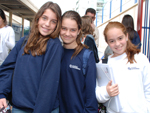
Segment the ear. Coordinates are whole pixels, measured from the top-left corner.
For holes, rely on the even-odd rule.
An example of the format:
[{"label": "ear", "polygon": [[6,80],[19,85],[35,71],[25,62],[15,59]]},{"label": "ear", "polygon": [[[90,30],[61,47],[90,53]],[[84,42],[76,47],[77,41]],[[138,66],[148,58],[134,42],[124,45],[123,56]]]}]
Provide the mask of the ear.
[{"label": "ear", "polygon": [[95,21],[96,17],[95,16],[93,20]]}]

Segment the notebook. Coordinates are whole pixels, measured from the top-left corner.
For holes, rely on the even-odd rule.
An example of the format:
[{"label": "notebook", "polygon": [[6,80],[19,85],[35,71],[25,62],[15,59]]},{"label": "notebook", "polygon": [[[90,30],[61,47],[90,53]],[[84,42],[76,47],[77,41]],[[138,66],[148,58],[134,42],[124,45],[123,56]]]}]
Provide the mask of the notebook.
[{"label": "notebook", "polygon": [[[97,82],[98,82],[97,84],[99,87],[104,86],[106,86],[110,80],[112,80],[112,84],[115,84],[115,79],[113,75],[113,71],[110,65],[109,67],[109,64],[106,64],[98,63],[96,64],[97,74]],[[121,112],[119,111],[123,108],[122,107],[120,103],[120,101],[118,95],[114,97],[109,98],[111,99],[105,103],[104,104],[104,105],[115,112]]]}]

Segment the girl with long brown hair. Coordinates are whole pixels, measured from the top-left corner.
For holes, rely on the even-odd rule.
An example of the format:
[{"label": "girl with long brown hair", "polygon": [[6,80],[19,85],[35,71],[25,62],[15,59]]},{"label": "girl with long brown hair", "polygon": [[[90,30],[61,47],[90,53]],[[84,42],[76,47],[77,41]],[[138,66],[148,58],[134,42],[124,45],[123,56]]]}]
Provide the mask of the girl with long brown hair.
[{"label": "girl with long brown hair", "polygon": [[[133,44],[131,42],[129,39],[127,31],[124,25],[119,22],[109,22],[105,28],[104,31],[105,40],[113,52],[113,54],[109,56],[108,57],[108,63],[112,68],[113,73],[115,81],[118,84],[112,84],[112,80],[108,82],[107,86],[103,86],[101,87],[97,86],[96,89],[96,94],[98,102],[103,103],[110,100],[114,96],[118,95],[122,109],[120,109],[119,113],[150,113],[150,64],[147,57],[143,54],[139,52],[141,51]],[[113,111],[108,105],[107,107],[107,113],[116,113],[116,111]]]},{"label": "girl with long brown hair", "polygon": [[[41,7],[35,16],[27,42],[22,48],[21,46],[24,41],[25,37],[20,39],[14,48],[4,62],[0,68],[0,108],[7,107],[6,100],[8,94],[12,91],[12,113],[59,113],[59,104],[57,96],[58,88],[60,73],[60,69],[61,59],[63,52],[63,48],[60,41],[58,37],[61,25],[61,10],[58,4],[51,2],[47,2]],[[13,79],[12,77],[13,74]]]},{"label": "girl with long brown hair", "polygon": [[86,68],[86,72],[84,75],[83,70],[83,55],[86,50],[87,50],[81,42],[82,32],[81,33],[82,24],[80,16],[77,12],[73,11],[68,11],[63,14],[62,19],[62,24],[60,32],[60,36],[63,42],[64,51],[64,55],[62,61],[61,67],[60,86],[59,96],[60,102],[60,113],[97,113],[98,107],[98,105],[95,94],[96,80],[96,65],[93,52],[89,55],[89,59],[88,59]]}]

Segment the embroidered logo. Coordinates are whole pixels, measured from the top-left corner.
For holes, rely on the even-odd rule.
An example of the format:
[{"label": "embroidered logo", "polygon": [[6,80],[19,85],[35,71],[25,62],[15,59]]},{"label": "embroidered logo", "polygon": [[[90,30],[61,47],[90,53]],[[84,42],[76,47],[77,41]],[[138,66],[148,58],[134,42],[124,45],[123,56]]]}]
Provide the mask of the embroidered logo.
[{"label": "embroidered logo", "polygon": [[134,67],[128,67],[128,70],[135,70],[140,68]]},{"label": "embroidered logo", "polygon": [[82,69],[78,68],[78,66],[70,64],[69,67],[75,69],[80,70]]}]

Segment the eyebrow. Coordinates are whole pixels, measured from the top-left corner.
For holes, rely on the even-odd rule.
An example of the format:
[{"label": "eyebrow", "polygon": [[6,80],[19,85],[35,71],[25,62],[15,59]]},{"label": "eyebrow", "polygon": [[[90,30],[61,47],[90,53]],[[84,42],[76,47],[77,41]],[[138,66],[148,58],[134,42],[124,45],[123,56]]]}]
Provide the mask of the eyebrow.
[{"label": "eyebrow", "polygon": [[[123,35],[122,35],[120,36],[116,37],[119,38],[123,37]],[[110,39],[107,41],[111,40],[115,40],[113,39]]]}]

